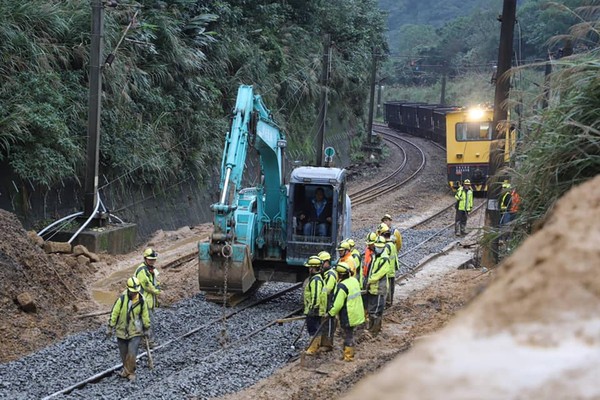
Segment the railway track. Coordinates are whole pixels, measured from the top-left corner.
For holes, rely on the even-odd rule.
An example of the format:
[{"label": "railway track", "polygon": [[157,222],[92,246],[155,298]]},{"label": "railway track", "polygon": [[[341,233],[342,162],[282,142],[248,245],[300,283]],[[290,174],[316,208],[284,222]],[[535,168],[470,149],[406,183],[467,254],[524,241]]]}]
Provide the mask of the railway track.
[{"label": "railway track", "polygon": [[[397,149],[402,156],[402,162],[389,174],[385,177],[367,186],[349,194],[352,202],[353,206],[364,204],[370,202],[377,197],[395,191],[414,179],[425,167],[426,159],[424,152],[421,148],[409,140],[400,136],[396,131],[386,128],[382,126],[378,126],[375,132],[381,134],[385,142]],[[406,150],[399,142],[407,145],[417,154],[416,163],[410,161]],[[409,164],[419,164],[411,171],[407,177],[403,177],[404,171]]]},{"label": "railway track", "polygon": [[[416,266],[411,266],[402,260],[409,256],[429,245],[435,240],[439,240],[441,244],[433,243],[434,247],[442,246],[455,239],[449,240],[447,236],[453,234],[454,222],[449,224],[445,224],[440,228],[434,229],[407,250],[402,252],[398,255],[399,261],[402,265],[396,278],[400,280],[412,275],[422,268],[423,263],[418,262]],[[410,230],[427,224],[454,208],[454,204],[451,204],[432,215],[414,224],[403,231],[403,235]],[[486,202],[482,201],[472,209],[472,216],[476,214],[484,208]],[[430,260],[444,254],[444,251],[435,251],[429,254],[428,260]]]},{"label": "railway track", "polygon": [[[300,312],[297,301],[289,301],[281,304],[285,297],[292,295],[299,296],[298,290],[303,284],[298,283],[255,300],[221,315],[216,315],[196,327],[180,333],[151,350],[155,363],[159,369],[173,369],[172,365],[189,368],[195,366],[208,364],[223,357],[223,353],[236,351],[251,339],[275,325],[278,319],[289,317]],[[25,394],[26,398],[40,398],[49,399],[71,395],[85,398],[102,397],[121,398],[130,396],[135,388],[122,389],[120,385],[116,385],[120,388],[118,393],[113,392],[117,377],[115,372],[123,366],[119,363],[97,371],[88,375],[72,380],[62,388],[52,390],[49,394],[33,393]],[[140,381],[147,379],[157,379],[152,371],[145,368],[144,363],[138,362],[137,376]],[[222,335],[227,332],[226,325],[229,320],[232,328],[243,327],[232,334],[228,340],[224,341]],[[266,312],[260,307],[272,302],[279,302],[280,305]],[[138,360],[148,358],[147,352],[143,352],[138,355]],[[111,352],[119,353],[113,344]],[[280,361],[284,364],[287,360],[287,356]]]}]

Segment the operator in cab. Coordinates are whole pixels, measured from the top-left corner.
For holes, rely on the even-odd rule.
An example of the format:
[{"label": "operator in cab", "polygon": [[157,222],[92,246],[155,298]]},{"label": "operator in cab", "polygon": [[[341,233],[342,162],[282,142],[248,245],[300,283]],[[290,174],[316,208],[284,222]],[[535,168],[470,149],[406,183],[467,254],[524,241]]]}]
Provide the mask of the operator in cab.
[{"label": "operator in cab", "polygon": [[328,236],[328,232],[332,221],[332,206],[331,201],[326,198],[324,189],[322,187],[318,187],[315,191],[315,196],[303,210],[299,218],[303,224],[303,234],[306,236]]}]

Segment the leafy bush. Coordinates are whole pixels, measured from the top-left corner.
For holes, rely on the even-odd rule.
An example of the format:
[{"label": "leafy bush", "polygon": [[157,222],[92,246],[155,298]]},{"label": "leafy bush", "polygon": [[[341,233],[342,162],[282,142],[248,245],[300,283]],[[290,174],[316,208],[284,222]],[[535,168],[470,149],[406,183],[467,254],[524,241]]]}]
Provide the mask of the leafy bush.
[{"label": "leafy bush", "polygon": [[[100,170],[107,180],[122,185],[169,182],[191,175],[201,182],[220,156],[231,110],[239,84],[253,84],[288,133],[292,150],[306,152],[314,134],[318,109],[323,31],[329,32],[335,44],[332,61],[335,68],[331,82],[330,101],[335,101],[349,118],[363,114],[371,49],[374,44],[383,47],[384,20],[374,0],[355,0],[266,2],[226,1],[201,2],[188,0],[138,0],[127,7],[105,10],[105,56],[123,39],[112,65],[103,67],[102,120]],[[0,2],[0,153],[0,160],[8,163],[18,177],[49,187],[64,179],[83,176],[87,126],[88,73],[91,11],[88,2],[77,0],[51,1],[27,0],[19,2]],[[131,21],[132,27],[126,37],[122,37],[124,29]],[[138,5],[140,10],[135,21],[131,18]]]},{"label": "leafy bush", "polygon": [[516,165],[512,173],[513,179],[523,200],[518,229],[520,236],[526,235],[536,221],[543,220],[558,198],[572,187],[600,174],[600,116],[598,112],[600,105],[600,64],[598,60],[599,52],[593,52],[571,60],[564,59],[557,63],[559,71],[553,74],[551,81],[551,97],[548,108],[541,110],[526,120],[526,133],[521,147],[516,156]]}]

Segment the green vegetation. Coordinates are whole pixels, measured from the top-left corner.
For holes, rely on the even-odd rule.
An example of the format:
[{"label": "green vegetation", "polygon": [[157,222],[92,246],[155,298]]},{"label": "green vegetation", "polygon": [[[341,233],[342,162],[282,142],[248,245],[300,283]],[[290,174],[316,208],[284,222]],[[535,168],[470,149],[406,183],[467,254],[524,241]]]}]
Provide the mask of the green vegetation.
[{"label": "green vegetation", "polygon": [[[480,73],[471,73],[448,81],[446,88],[446,104],[460,106],[472,106],[480,104],[493,104],[494,88],[490,81],[491,75]],[[436,104],[440,102],[441,90],[441,82],[437,82],[429,86],[393,86],[385,89],[384,94],[385,101],[403,99],[418,102],[424,102],[432,104]]]},{"label": "green vegetation", "polygon": [[582,183],[600,173],[600,115],[597,111],[600,107],[600,74],[599,51],[594,51],[569,60],[563,60],[558,64],[559,70],[553,76],[551,82],[551,97],[548,108],[534,114],[526,120],[526,134],[515,158],[515,168],[509,172],[523,200],[517,225],[516,241],[521,241],[530,231],[533,224],[540,220],[544,220],[558,198],[575,185]]},{"label": "green vegetation", "polygon": [[[456,86],[462,86],[462,82],[473,80],[481,81],[483,84],[469,85],[460,89],[471,90],[467,95],[459,95],[459,99],[450,93],[447,102],[462,105],[456,101],[465,96],[468,103],[489,99],[485,83],[490,81],[497,60],[500,25],[497,19],[502,10],[502,1],[451,1],[431,3],[408,0],[396,2],[380,0],[380,4],[389,12],[389,38],[391,53],[380,74],[386,84],[400,87],[406,93],[421,93],[423,87],[434,88],[434,92],[422,95],[439,103],[439,87],[442,75],[446,75],[450,82],[457,81]],[[524,0],[518,4],[514,44],[517,65],[544,61],[549,51],[556,57],[563,54],[562,49],[572,45],[566,37],[559,37],[559,40],[549,41],[554,36],[568,32],[568,27],[582,21],[569,7],[580,4],[581,0],[564,0],[559,3],[546,0]],[[581,43],[573,48],[575,52],[587,51],[588,47]],[[475,94],[472,90],[481,91]]]},{"label": "green vegetation", "polygon": [[[303,151],[313,139],[318,110],[323,32],[331,33],[334,44],[330,102],[335,103],[347,120],[364,118],[363,98],[367,92],[371,49],[373,45],[383,46],[384,20],[374,0],[242,1],[140,0],[136,2],[121,1],[122,6],[105,11],[105,56],[113,50],[137,9],[139,14],[116,54],[116,60],[103,70],[101,173],[110,181],[118,180],[122,185],[175,182],[190,176],[203,181],[221,154],[223,136],[228,126],[228,116],[240,84],[253,84],[288,134],[291,150]],[[27,0],[20,2],[0,1],[0,162],[8,166],[18,178],[48,187],[83,175],[87,128],[87,84],[91,11],[88,1],[74,0],[53,1]]]},{"label": "green vegetation", "polygon": [[[544,220],[557,200],[572,187],[600,174],[600,64],[600,8],[595,1],[565,0],[558,2],[543,0],[527,0],[519,3],[515,33],[516,67],[511,77],[511,119],[517,122],[521,139],[510,169],[501,173],[508,174],[521,195],[522,202],[518,219],[514,222],[513,249],[531,232],[532,226]],[[399,55],[390,59],[384,68],[383,76],[387,82],[385,94],[386,101],[403,99],[436,103],[440,100],[440,76],[445,72],[450,78],[446,91],[447,103],[464,106],[479,102],[492,101],[494,89],[490,81],[498,50],[497,35],[489,32],[499,32],[499,24],[494,19],[501,10],[501,1],[489,9],[480,8],[473,14],[446,21],[445,25],[437,25],[432,21],[412,19],[396,29]],[[554,71],[545,83],[544,70],[547,53],[552,54]],[[381,0],[391,8],[394,4]],[[398,2],[401,7],[408,2]]]}]

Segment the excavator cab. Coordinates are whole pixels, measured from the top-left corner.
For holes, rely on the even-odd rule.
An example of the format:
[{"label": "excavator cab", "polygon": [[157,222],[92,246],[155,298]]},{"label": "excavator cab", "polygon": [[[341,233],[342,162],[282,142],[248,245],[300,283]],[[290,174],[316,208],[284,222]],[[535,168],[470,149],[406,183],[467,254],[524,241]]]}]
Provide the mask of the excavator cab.
[{"label": "excavator cab", "polygon": [[[223,300],[231,294],[248,292],[259,281],[301,282],[307,275],[309,270],[302,265],[307,258],[324,250],[334,254],[336,244],[350,235],[350,201],[346,191],[346,171],[338,168],[320,167],[300,167],[292,170],[289,182],[285,183],[285,136],[273,119],[272,113],[267,109],[260,96],[254,94],[252,86],[240,85],[232,115],[231,126],[225,137],[221,169],[220,192],[219,201],[209,206],[214,213],[213,230],[208,239],[198,243],[198,280],[200,290],[210,293],[222,293]],[[262,179],[261,184],[251,188],[242,188],[247,156],[249,147],[255,149],[259,155]]]},{"label": "excavator cab", "polygon": [[338,168],[310,167],[299,167],[292,171],[289,182],[288,197],[288,227],[286,260],[288,265],[301,265],[310,255],[315,255],[324,250],[334,254],[337,244],[342,240],[350,236],[350,201],[346,193],[346,171]]}]

